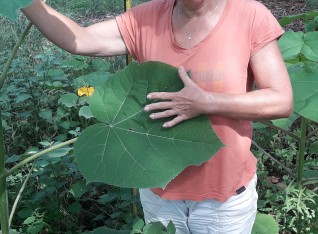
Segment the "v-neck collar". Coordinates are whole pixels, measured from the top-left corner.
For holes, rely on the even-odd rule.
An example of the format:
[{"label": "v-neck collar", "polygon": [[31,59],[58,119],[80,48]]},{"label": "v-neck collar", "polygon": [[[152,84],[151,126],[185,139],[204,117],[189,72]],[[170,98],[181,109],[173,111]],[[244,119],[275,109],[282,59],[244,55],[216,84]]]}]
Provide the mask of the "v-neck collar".
[{"label": "v-neck collar", "polygon": [[172,45],[175,49],[181,50],[185,52],[194,50],[202,45],[206,41],[212,37],[218,30],[222,24],[225,19],[228,12],[230,8],[232,0],[228,0],[220,18],[219,19],[216,25],[213,27],[208,35],[198,43],[192,47],[190,48],[185,48],[178,44],[175,40],[172,24],[172,16],[175,3],[176,5],[176,0],[172,0],[171,2],[168,23],[170,38]]}]

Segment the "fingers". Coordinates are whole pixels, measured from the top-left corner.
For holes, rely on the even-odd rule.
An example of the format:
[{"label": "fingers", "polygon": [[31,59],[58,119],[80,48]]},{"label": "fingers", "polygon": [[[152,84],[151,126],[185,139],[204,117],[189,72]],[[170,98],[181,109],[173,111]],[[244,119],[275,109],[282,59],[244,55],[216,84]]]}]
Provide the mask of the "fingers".
[{"label": "fingers", "polygon": [[151,119],[156,119],[165,118],[173,116],[178,115],[178,112],[174,110],[166,110],[166,111],[154,113],[153,112],[150,116]]},{"label": "fingers", "polygon": [[154,93],[149,93],[147,96],[148,99],[153,100],[157,99],[160,100],[172,100],[175,96],[176,94],[172,92],[152,92]]},{"label": "fingers", "polygon": [[159,103],[154,103],[146,105],[144,109],[147,112],[155,110],[160,110],[169,109],[173,108],[175,104],[172,102],[157,102]]},{"label": "fingers", "polygon": [[[186,115],[180,115],[180,114],[175,108],[176,105],[175,100],[178,99],[178,93],[180,92],[175,93],[171,92],[154,92],[147,95],[147,98],[151,100],[162,100],[162,102],[152,103],[145,106],[144,110],[148,112],[152,111],[161,110],[165,110],[163,111],[150,114],[150,118],[153,119],[158,119],[170,117],[175,116],[177,116],[171,120],[165,123],[164,123],[163,127],[168,128],[170,128],[187,119]],[[191,80],[183,66],[182,66],[178,68],[178,73],[181,79],[185,86],[191,86],[195,85],[193,81]]]},{"label": "fingers", "polygon": [[[176,97],[176,93],[172,92],[154,92],[147,95],[147,98],[151,100],[157,99],[162,100],[171,100]],[[183,66],[180,66],[178,70],[178,73],[180,78],[186,87],[187,86],[191,86],[195,85],[195,84],[188,75],[186,71]]]},{"label": "fingers", "polygon": [[176,125],[185,120],[185,118],[181,116],[178,116],[172,120],[168,122],[164,123],[163,127],[166,128],[170,128]]}]

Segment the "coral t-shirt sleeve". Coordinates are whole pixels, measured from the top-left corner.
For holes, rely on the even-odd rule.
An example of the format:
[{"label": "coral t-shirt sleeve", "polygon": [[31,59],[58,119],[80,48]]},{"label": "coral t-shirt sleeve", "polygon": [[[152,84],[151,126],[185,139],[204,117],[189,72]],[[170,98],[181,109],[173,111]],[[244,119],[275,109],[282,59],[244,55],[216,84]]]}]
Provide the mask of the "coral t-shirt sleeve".
[{"label": "coral t-shirt sleeve", "polygon": [[137,23],[136,14],[138,10],[134,8],[116,17],[117,24],[119,28],[121,34],[129,53],[135,60],[136,58],[136,34],[139,33],[135,30],[139,27],[137,27]]},{"label": "coral t-shirt sleeve", "polygon": [[280,37],[284,32],[283,28],[280,26],[278,22],[272,14],[266,7],[259,3],[256,3],[256,5],[253,18],[251,30],[252,30],[251,35],[251,56],[253,55],[262,48],[270,42]]}]

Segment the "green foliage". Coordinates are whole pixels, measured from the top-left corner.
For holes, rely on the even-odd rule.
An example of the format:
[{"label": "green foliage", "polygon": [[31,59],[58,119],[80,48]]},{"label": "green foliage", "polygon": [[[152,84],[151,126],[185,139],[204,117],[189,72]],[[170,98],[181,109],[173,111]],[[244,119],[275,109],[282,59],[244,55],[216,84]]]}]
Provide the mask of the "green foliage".
[{"label": "green foliage", "polygon": [[85,232],[84,234],[106,234],[104,233],[111,234],[174,234],[176,233],[176,229],[173,223],[172,224],[171,220],[166,228],[162,223],[158,222],[153,222],[146,225],[145,224],[143,220],[141,218],[137,218],[134,222],[133,226],[131,231],[118,230],[112,229],[105,227],[101,227],[89,232]]},{"label": "green foliage", "polygon": [[277,223],[273,217],[272,216],[258,213],[256,217],[255,223],[253,227],[252,234],[278,234],[278,232],[279,228]]},{"label": "green foliage", "polygon": [[[317,99],[316,95],[318,84],[316,81],[318,74],[317,56],[318,46],[318,35],[315,29],[315,16],[316,12],[311,12],[305,16],[291,16],[281,20],[283,21],[309,17],[305,23],[306,27],[306,32],[287,32],[279,41],[279,45],[286,63],[290,75],[293,88],[294,100],[294,113],[292,117],[288,119],[273,121],[274,125],[266,124],[274,128],[281,127],[277,133],[263,129],[258,129],[256,141],[260,140],[264,151],[259,152],[255,152],[259,159],[258,165],[259,186],[258,184],[259,198],[258,207],[260,211],[274,215],[279,224],[280,233],[317,233],[318,229],[316,224],[317,220],[317,193],[314,188],[317,184],[317,155],[315,148],[317,141],[317,132],[318,112],[316,106]],[[272,160],[274,154],[280,164]],[[264,154],[265,150],[269,153]],[[286,166],[288,170],[286,174]]]},{"label": "green foliage", "polygon": [[[143,112],[144,107],[148,102],[146,97],[149,92],[176,91],[181,89],[183,85],[180,79],[176,68],[157,62],[148,62],[141,64],[133,63],[107,80],[103,86],[97,88],[90,101],[90,105],[93,115],[104,123],[91,126],[82,133],[76,143],[74,151],[80,169],[87,181],[102,182],[123,187],[163,187],[186,167],[190,165],[199,165],[210,158],[222,145],[210,126],[210,122],[206,116],[201,116],[185,122],[171,129],[166,129],[162,127],[164,120],[151,120],[148,113]],[[72,101],[68,102],[70,106]]]},{"label": "green foliage", "polygon": [[[306,63],[300,70],[296,72],[291,72],[290,76],[292,82],[294,93],[293,91],[294,97],[294,111],[298,114],[307,118],[314,121],[318,122],[318,112],[317,108],[318,96],[318,68],[317,64],[313,63]],[[316,42],[318,41],[317,38]]]},{"label": "green foliage", "polygon": [[307,21],[305,23],[305,31],[308,32],[314,31],[318,31],[318,16],[316,16],[313,20]]},{"label": "green foliage", "polygon": [[[290,23],[298,19],[301,19],[307,22],[313,19],[314,19],[314,17],[318,16],[318,12],[316,11],[312,11],[310,12],[294,15],[292,15],[286,16],[279,20],[279,22],[281,26],[285,26]],[[308,1],[312,1],[311,0],[308,0]],[[313,1],[315,1],[316,0],[312,0]]]},{"label": "green foliage", "polygon": [[309,6],[313,8],[318,9],[318,2],[315,0],[305,0],[305,1]]},{"label": "green foliage", "polygon": [[304,59],[305,59],[317,62],[318,60],[318,42],[317,44],[318,36],[318,32],[311,32],[307,33],[299,32],[287,31],[282,37],[279,41],[279,44],[284,60],[288,62],[289,61],[293,61],[299,58]]},{"label": "green foliage", "polygon": [[[277,216],[283,219],[285,224],[284,229],[291,230],[297,233],[310,233],[312,224],[315,222],[315,218],[317,214],[317,209],[311,209],[316,205],[315,200],[318,196],[315,192],[304,188],[300,191],[294,184],[290,184],[285,191],[285,195],[284,204],[282,208],[282,212]],[[284,214],[289,214],[289,217],[288,217]]]},{"label": "green foliage", "polygon": [[19,9],[31,3],[33,1],[31,0],[2,0],[0,3],[0,15],[3,15],[8,17],[12,19],[16,19],[17,17],[17,13]]},{"label": "green foliage", "polygon": [[[6,167],[9,168],[34,153],[72,137],[77,137],[86,127],[96,123],[95,115],[88,106],[90,97],[78,97],[75,92],[80,86],[91,87],[100,86],[109,75],[109,71],[115,71],[123,65],[123,59],[109,59],[110,63],[103,60],[72,56],[57,49],[41,38],[35,29],[30,35],[29,40],[19,52],[20,57],[15,60],[11,68],[6,85],[0,92],[1,122],[4,127],[6,154]],[[309,118],[306,146],[304,168],[300,165],[298,160],[299,140],[282,132],[262,128],[255,131],[255,140],[268,152],[274,155],[295,174],[299,167],[304,170],[303,177],[298,178],[302,184],[301,190],[295,183],[295,178],[261,151],[254,151],[259,158],[258,167],[259,184],[258,191],[260,196],[258,208],[261,212],[273,215],[279,224],[280,233],[317,233],[318,228],[317,207],[317,174],[318,164],[317,159],[318,145],[316,97],[317,85],[317,44],[318,12],[309,12],[301,15],[284,17],[280,22],[286,24],[296,19],[305,19],[305,33],[287,33],[279,41],[284,57],[287,61],[292,80],[295,97],[295,114],[292,118],[276,121],[275,124],[300,137],[300,118]],[[142,219],[135,216],[131,210],[131,205],[136,203],[141,218],[142,213],[138,199],[132,195],[130,190],[97,183],[87,183],[83,178],[74,159],[72,147],[65,147],[57,151],[47,154],[34,163],[33,173],[15,213],[11,227],[23,233],[82,233],[100,226],[106,226],[87,233],[129,233],[152,233],[156,230],[160,233],[174,233],[175,227],[170,223],[166,229],[161,223],[145,224]],[[50,3],[77,19],[84,25],[91,24],[84,16],[104,16],[106,12],[123,11],[123,2],[115,0],[90,0],[68,1],[57,0]],[[10,49],[26,24],[21,16],[17,23],[10,22],[5,18],[0,19],[2,29],[0,51],[0,64],[3,65]],[[9,203],[12,204],[31,165],[29,163],[26,168],[16,172],[7,178],[9,193]],[[14,1],[5,0],[0,2],[0,11],[14,18],[21,1]],[[272,219],[268,222],[258,215],[254,230],[275,226]],[[272,176],[280,181],[276,184],[271,181]],[[10,7],[9,12],[4,4]]]}]

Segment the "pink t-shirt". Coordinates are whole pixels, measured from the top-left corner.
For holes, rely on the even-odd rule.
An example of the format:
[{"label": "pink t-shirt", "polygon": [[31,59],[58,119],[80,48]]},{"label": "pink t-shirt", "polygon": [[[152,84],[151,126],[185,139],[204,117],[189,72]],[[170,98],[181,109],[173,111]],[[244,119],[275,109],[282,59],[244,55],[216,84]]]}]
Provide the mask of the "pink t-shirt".
[{"label": "pink t-shirt", "polygon": [[[175,0],[154,0],[140,5],[121,15],[116,18],[121,33],[129,52],[138,62],[151,61],[161,61],[177,67],[183,65],[185,69],[191,71],[191,78],[201,87],[208,91],[236,94],[245,93],[253,89],[253,83],[248,77],[248,69],[250,57],[268,43],[282,35],[284,31],[270,12],[259,2],[252,0],[228,0],[222,16],[217,24],[211,31],[207,37],[194,47],[190,49],[183,48],[175,42],[172,27],[172,13]],[[165,199],[201,201],[207,199],[215,199],[223,202],[236,193],[242,186],[246,187],[256,172],[256,164],[257,160],[250,151],[252,132],[252,126],[251,121],[227,118],[222,116],[210,115],[210,119],[214,130],[225,146],[218,151],[210,160],[199,166],[190,166],[168,184],[165,189],[153,188],[152,191]]]}]

